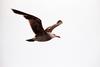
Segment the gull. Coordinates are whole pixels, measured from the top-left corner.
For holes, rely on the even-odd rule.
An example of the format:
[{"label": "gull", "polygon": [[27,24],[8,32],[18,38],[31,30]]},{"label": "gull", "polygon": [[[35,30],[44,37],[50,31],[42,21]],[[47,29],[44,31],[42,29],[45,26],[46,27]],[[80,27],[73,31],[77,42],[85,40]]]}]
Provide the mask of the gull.
[{"label": "gull", "polygon": [[12,9],[13,12],[17,14],[25,16],[23,17],[28,20],[31,27],[34,33],[35,33],[35,37],[31,38],[32,39],[28,39],[25,41],[32,42],[36,41],[43,42],[48,41],[52,39],[53,38],[58,37],[56,38],[60,38],[60,36],[56,36],[58,35],[52,33],[53,29],[60,25],[61,23],[62,25],[62,21],[60,20],[57,21],[57,23],[50,26],[45,29],[43,28],[41,19],[40,19],[37,17],[26,13],[15,9]]}]

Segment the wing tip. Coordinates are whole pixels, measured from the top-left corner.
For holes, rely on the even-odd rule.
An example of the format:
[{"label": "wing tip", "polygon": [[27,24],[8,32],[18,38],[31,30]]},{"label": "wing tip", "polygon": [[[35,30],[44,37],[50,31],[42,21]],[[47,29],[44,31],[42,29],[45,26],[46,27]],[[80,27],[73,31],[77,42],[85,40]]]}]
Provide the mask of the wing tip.
[{"label": "wing tip", "polygon": [[11,8],[11,9],[14,13],[16,10]]},{"label": "wing tip", "polygon": [[57,24],[59,24],[59,25],[63,23],[62,20],[58,20]]},{"label": "wing tip", "polygon": [[15,9],[11,9],[14,13],[19,14],[18,10]]}]

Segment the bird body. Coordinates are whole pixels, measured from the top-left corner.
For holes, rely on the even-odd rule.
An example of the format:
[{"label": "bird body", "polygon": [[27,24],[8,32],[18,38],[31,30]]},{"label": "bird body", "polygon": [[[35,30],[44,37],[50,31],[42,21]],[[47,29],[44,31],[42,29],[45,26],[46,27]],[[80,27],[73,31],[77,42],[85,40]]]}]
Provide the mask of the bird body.
[{"label": "bird body", "polygon": [[35,33],[35,37],[27,40],[27,41],[31,42],[36,41],[45,42],[43,41],[48,41],[55,37],[61,38],[59,37],[61,36],[57,36],[54,34],[52,34],[52,31],[53,29],[63,23],[62,22],[60,19],[56,24],[55,24],[51,26],[50,26],[44,30],[44,29],[41,22],[42,22],[40,19],[34,16],[23,12],[15,9],[12,9],[13,12],[20,15],[23,15],[25,19],[26,18],[28,21],[29,19],[29,23],[34,33]]}]

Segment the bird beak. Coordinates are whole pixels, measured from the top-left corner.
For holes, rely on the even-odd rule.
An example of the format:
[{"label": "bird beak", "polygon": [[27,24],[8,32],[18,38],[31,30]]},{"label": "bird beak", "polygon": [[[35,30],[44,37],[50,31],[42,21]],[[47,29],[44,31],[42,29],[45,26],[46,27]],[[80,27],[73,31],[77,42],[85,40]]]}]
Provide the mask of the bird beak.
[{"label": "bird beak", "polygon": [[56,36],[58,38],[62,38],[60,36]]}]

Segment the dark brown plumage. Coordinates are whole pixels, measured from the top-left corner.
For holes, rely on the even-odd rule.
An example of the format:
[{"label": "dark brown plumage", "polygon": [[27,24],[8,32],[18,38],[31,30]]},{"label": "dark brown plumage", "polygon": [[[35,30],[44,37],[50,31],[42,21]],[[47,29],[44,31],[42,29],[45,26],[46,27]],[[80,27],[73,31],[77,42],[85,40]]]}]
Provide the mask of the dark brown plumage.
[{"label": "dark brown plumage", "polygon": [[44,29],[41,22],[42,22],[40,19],[34,16],[23,12],[15,9],[12,9],[13,12],[17,14],[22,15],[28,20],[29,20],[30,25],[32,29],[35,34],[35,38],[29,39],[26,41],[47,41],[53,38],[54,37],[60,37],[53,34],[51,34],[52,30],[56,27],[60,25],[62,22],[60,19],[56,24],[55,24],[49,27],[44,30]]}]

